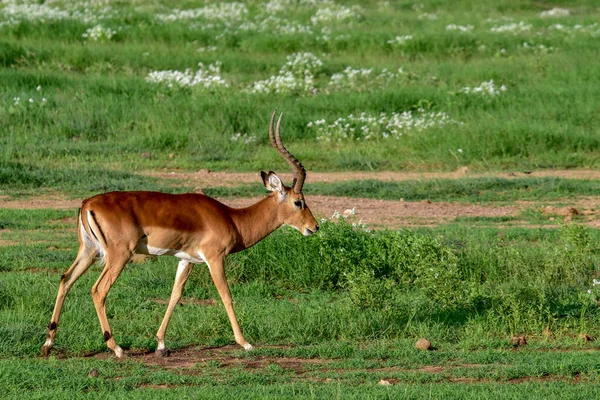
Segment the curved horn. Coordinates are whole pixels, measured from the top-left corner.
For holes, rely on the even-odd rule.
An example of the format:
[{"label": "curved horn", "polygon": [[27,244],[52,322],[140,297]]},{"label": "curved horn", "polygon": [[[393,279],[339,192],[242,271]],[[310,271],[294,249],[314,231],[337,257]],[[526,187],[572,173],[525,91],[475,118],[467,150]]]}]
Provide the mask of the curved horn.
[{"label": "curved horn", "polygon": [[272,115],[269,128],[269,133],[271,144],[291,167],[293,174],[293,179],[292,188],[295,193],[301,193],[306,174],[306,171],[300,161],[289,152],[281,142],[280,131],[280,126],[283,114],[281,113],[277,123],[275,136],[274,134],[273,127],[277,110],[275,109]]}]

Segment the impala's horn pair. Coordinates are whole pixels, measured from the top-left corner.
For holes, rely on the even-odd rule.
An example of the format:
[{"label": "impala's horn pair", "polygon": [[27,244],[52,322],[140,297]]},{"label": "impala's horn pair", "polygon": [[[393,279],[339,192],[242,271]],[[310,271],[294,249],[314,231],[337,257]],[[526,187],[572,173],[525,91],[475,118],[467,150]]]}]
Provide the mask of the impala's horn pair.
[{"label": "impala's horn pair", "polygon": [[301,193],[306,175],[306,171],[301,162],[288,151],[282,143],[280,135],[280,126],[283,114],[281,113],[277,122],[275,133],[274,132],[274,123],[277,112],[275,108],[270,121],[269,132],[270,141],[272,145],[284,159],[292,168],[293,176],[292,188],[295,193]]}]

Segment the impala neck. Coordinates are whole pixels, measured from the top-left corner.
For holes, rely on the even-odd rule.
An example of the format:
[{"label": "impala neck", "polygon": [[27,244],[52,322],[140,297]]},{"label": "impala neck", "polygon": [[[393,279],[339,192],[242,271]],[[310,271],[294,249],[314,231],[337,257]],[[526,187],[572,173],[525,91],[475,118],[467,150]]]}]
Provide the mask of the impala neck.
[{"label": "impala neck", "polygon": [[259,242],[275,230],[279,228],[283,223],[279,218],[278,211],[277,197],[274,195],[270,195],[249,207],[238,209],[233,209],[231,215],[233,221],[241,237],[241,248],[235,250],[239,251],[250,247]]}]

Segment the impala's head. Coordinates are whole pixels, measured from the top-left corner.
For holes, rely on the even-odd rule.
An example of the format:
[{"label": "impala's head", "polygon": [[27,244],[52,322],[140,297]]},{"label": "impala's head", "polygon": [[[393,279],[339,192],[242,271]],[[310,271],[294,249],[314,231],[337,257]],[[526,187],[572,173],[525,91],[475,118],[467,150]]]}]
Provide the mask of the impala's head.
[{"label": "impala's head", "polygon": [[269,133],[270,139],[273,146],[292,168],[293,176],[293,181],[291,187],[284,185],[280,178],[272,171],[268,173],[261,171],[261,175],[266,189],[273,192],[278,202],[278,210],[279,216],[284,223],[296,229],[306,236],[310,236],[318,230],[319,226],[308,206],[306,205],[302,189],[306,175],[306,171],[298,159],[293,156],[282,144],[280,136],[280,126],[283,113],[279,117],[276,128],[276,133],[274,133],[274,122],[277,110],[275,110],[272,115],[270,122]]}]

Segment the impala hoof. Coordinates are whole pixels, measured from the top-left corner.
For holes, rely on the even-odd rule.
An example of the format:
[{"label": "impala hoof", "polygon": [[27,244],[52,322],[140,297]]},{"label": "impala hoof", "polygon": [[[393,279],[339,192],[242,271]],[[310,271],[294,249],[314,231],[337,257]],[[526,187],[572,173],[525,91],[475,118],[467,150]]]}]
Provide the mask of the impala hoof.
[{"label": "impala hoof", "polygon": [[248,351],[252,350],[254,348],[251,344],[247,343],[243,345],[244,349]]},{"label": "impala hoof", "polygon": [[51,346],[49,346],[43,345],[41,349],[41,353],[43,357],[49,357],[51,350]]},{"label": "impala hoof", "polygon": [[114,350],[115,356],[119,359],[123,359],[125,358],[125,354],[122,348],[118,347]]},{"label": "impala hoof", "polygon": [[156,358],[157,357],[168,357],[171,355],[171,351],[167,349],[157,349],[154,354]]}]

